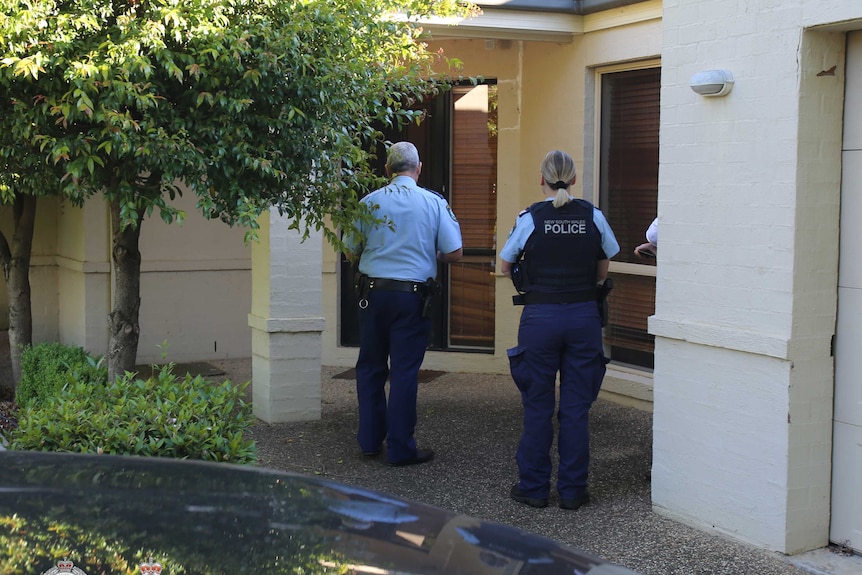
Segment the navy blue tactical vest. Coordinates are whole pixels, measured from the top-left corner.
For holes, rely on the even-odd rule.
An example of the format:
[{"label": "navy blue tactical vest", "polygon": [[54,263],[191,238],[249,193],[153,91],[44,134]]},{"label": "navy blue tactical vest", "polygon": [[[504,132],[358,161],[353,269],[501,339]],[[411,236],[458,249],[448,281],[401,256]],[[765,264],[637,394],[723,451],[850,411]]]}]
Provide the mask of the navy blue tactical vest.
[{"label": "navy blue tactical vest", "polygon": [[[597,261],[606,258],[602,249],[600,232],[594,222],[592,204],[584,200],[576,199],[559,208],[554,208],[551,201],[537,202],[528,208],[536,228],[525,244],[523,266],[528,286],[527,293],[536,292],[551,294],[562,294],[560,302],[588,301],[595,298]],[[552,303],[549,299],[543,302]]]}]

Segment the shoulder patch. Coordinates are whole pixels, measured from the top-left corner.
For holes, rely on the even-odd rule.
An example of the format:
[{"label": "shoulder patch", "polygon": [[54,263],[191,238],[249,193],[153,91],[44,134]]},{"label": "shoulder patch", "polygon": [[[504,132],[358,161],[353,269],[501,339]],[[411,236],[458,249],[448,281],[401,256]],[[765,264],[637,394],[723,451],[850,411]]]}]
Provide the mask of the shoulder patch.
[{"label": "shoulder patch", "polygon": [[446,209],[449,215],[453,221],[457,223],[458,221],[450,205],[447,204]]}]

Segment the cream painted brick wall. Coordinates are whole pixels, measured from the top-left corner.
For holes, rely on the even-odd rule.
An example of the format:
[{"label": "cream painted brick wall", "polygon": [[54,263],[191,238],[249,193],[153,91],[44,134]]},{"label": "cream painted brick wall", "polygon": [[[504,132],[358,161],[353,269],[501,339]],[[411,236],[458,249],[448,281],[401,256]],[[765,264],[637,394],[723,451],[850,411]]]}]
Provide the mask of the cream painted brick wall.
[{"label": "cream painted brick wall", "polygon": [[[685,5],[670,3],[665,4],[663,66],[660,211],[663,244],[662,261],[682,264],[663,266],[656,306],[656,315],[685,317],[688,321],[722,325],[747,326],[749,330],[789,335],[793,262],[789,246],[793,246],[796,166],[796,50],[776,50],[799,41],[798,19],[789,18],[793,11],[778,10],[773,2],[749,2],[741,15],[734,3],[707,1]],[[712,99],[700,97],[688,89],[688,80],[695,72],[713,68],[729,68],[737,80],[730,97]]]},{"label": "cream painted brick wall", "polygon": [[[254,375],[252,386],[252,401],[255,415],[268,423],[278,423],[290,421],[303,421],[320,419],[321,410],[320,367],[319,358],[287,363],[270,361],[258,355],[252,355],[252,368]],[[285,382],[278,385],[255,385],[255,382],[271,382]]]},{"label": "cream painted brick wall", "polygon": [[[656,354],[656,375],[653,437],[652,497],[658,511],[682,521],[712,531],[718,531],[772,550],[783,550],[787,489],[786,474],[788,453],[786,427],[787,386],[781,381],[789,368],[786,362],[760,355],[742,354],[658,338]],[[675,376],[665,376],[670,370]]]},{"label": "cream painted brick wall", "polygon": [[289,229],[285,225],[273,226],[270,241],[270,316],[276,318],[307,317],[311,315],[319,316],[322,312],[321,293],[321,271],[322,247],[320,234],[313,234],[307,241],[300,243],[297,237],[298,231]]},{"label": "cream painted brick wall", "polygon": [[[665,1],[659,213],[662,241],[655,316],[649,322],[656,339],[653,494],[657,510],[708,529],[715,529],[766,548],[791,553],[825,545],[828,539],[833,374],[828,342],[834,330],[843,73],[843,35],[827,31],[804,31],[804,25],[829,23],[814,13],[843,19],[862,18],[862,3],[805,0]],[[695,72],[715,68],[731,69],[735,83],[732,93],[722,98],[702,98],[688,88],[688,78]],[[838,74],[818,74],[836,65]]]},{"label": "cream painted brick wall", "polygon": [[253,409],[256,416],[269,423],[320,419],[321,334],[326,323],[321,313],[323,243],[321,233],[315,232],[303,243],[298,231],[289,229],[290,221],[271,210],[269,215],[261,219],[261,242],[252,246],[253,278],[251,313],[248,317],[252,337]]},{"label": "cream painted brick wall", "polygon": [[285,337],[274,339],[270,346],[270,359],[275,360],[300,360],[311,359],[320,361],[320,343],[319,334],[315,334],[313,337],[306,334],[301,333],[299,334],[290,334],[290,337]]},{"label": "cream painted brick wall", "polygon": [[[801,15],[801,23],[807,27],[829,24],[844,24],[860,20],[860,7],[858,2],[847,0],[802,0]],[[860,29],[858,24],[849,26],[844,29]]]}]

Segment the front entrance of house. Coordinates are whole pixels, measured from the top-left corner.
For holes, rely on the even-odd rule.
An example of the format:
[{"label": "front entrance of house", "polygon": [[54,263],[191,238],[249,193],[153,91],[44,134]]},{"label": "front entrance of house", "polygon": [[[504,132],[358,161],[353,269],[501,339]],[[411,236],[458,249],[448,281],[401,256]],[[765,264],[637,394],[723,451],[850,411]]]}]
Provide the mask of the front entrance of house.
[{"label": "front entrance of house", "polygon": [[862,31],[848,34],[845,98],[844,136],[842,157],[843,171],[842,177],[838,298],[838,315],[835,344],[835,386],[833,448],[832,517],[830,529],[830,541],[862,553],[862,440],[862,356],[859,352],[862,347],[862,258],[859,251],[862,244],[862,227],[858,224],[862,211]]},{"label": "front entrance of house", "polygon": [[[410,124],[399,131],[385,134],[391,141],[408,140],[417,146],[423,166],[418,184],[445,196],[461,224],[464,258],[458,263],[438,266],[437,280],[443,285],[441,297],[435,300],[431,310],[432,328],[428,349],[493,353],[495,343],[495,298],[497,150],[497,85],[492,79],[481,83],[457,85],[423,105],[425,119],[419,124]],[[357,302],[352,289],[354,271],[342,255],[340,301],[340,346],[359,346]],[[379,150],[379,173],[384,174],[385,150]]]}]

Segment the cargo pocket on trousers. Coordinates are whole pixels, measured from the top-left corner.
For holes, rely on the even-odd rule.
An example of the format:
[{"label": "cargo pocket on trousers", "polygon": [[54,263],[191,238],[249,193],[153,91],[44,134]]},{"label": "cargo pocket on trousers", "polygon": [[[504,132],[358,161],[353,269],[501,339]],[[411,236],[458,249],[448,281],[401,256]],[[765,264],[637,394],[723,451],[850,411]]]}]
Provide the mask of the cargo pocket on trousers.
[{"label": "cargo pocket on trousers", "polygon": [[610,363],[611,359],[606,357],[603,353],[600,353],[597,358],[598,362],[596,376],[594,380],[593,399],[595,401],[599,394],[604,377],[606,373],[606,366]]},{"label": "cargo pocket on trousers", "polygon": [[525,348],[519,346],[507,349],[507,354],[509,362],[511,375],[516,386],[522,393],[527,391],[529,379],[529,372],[524,358]]}]

